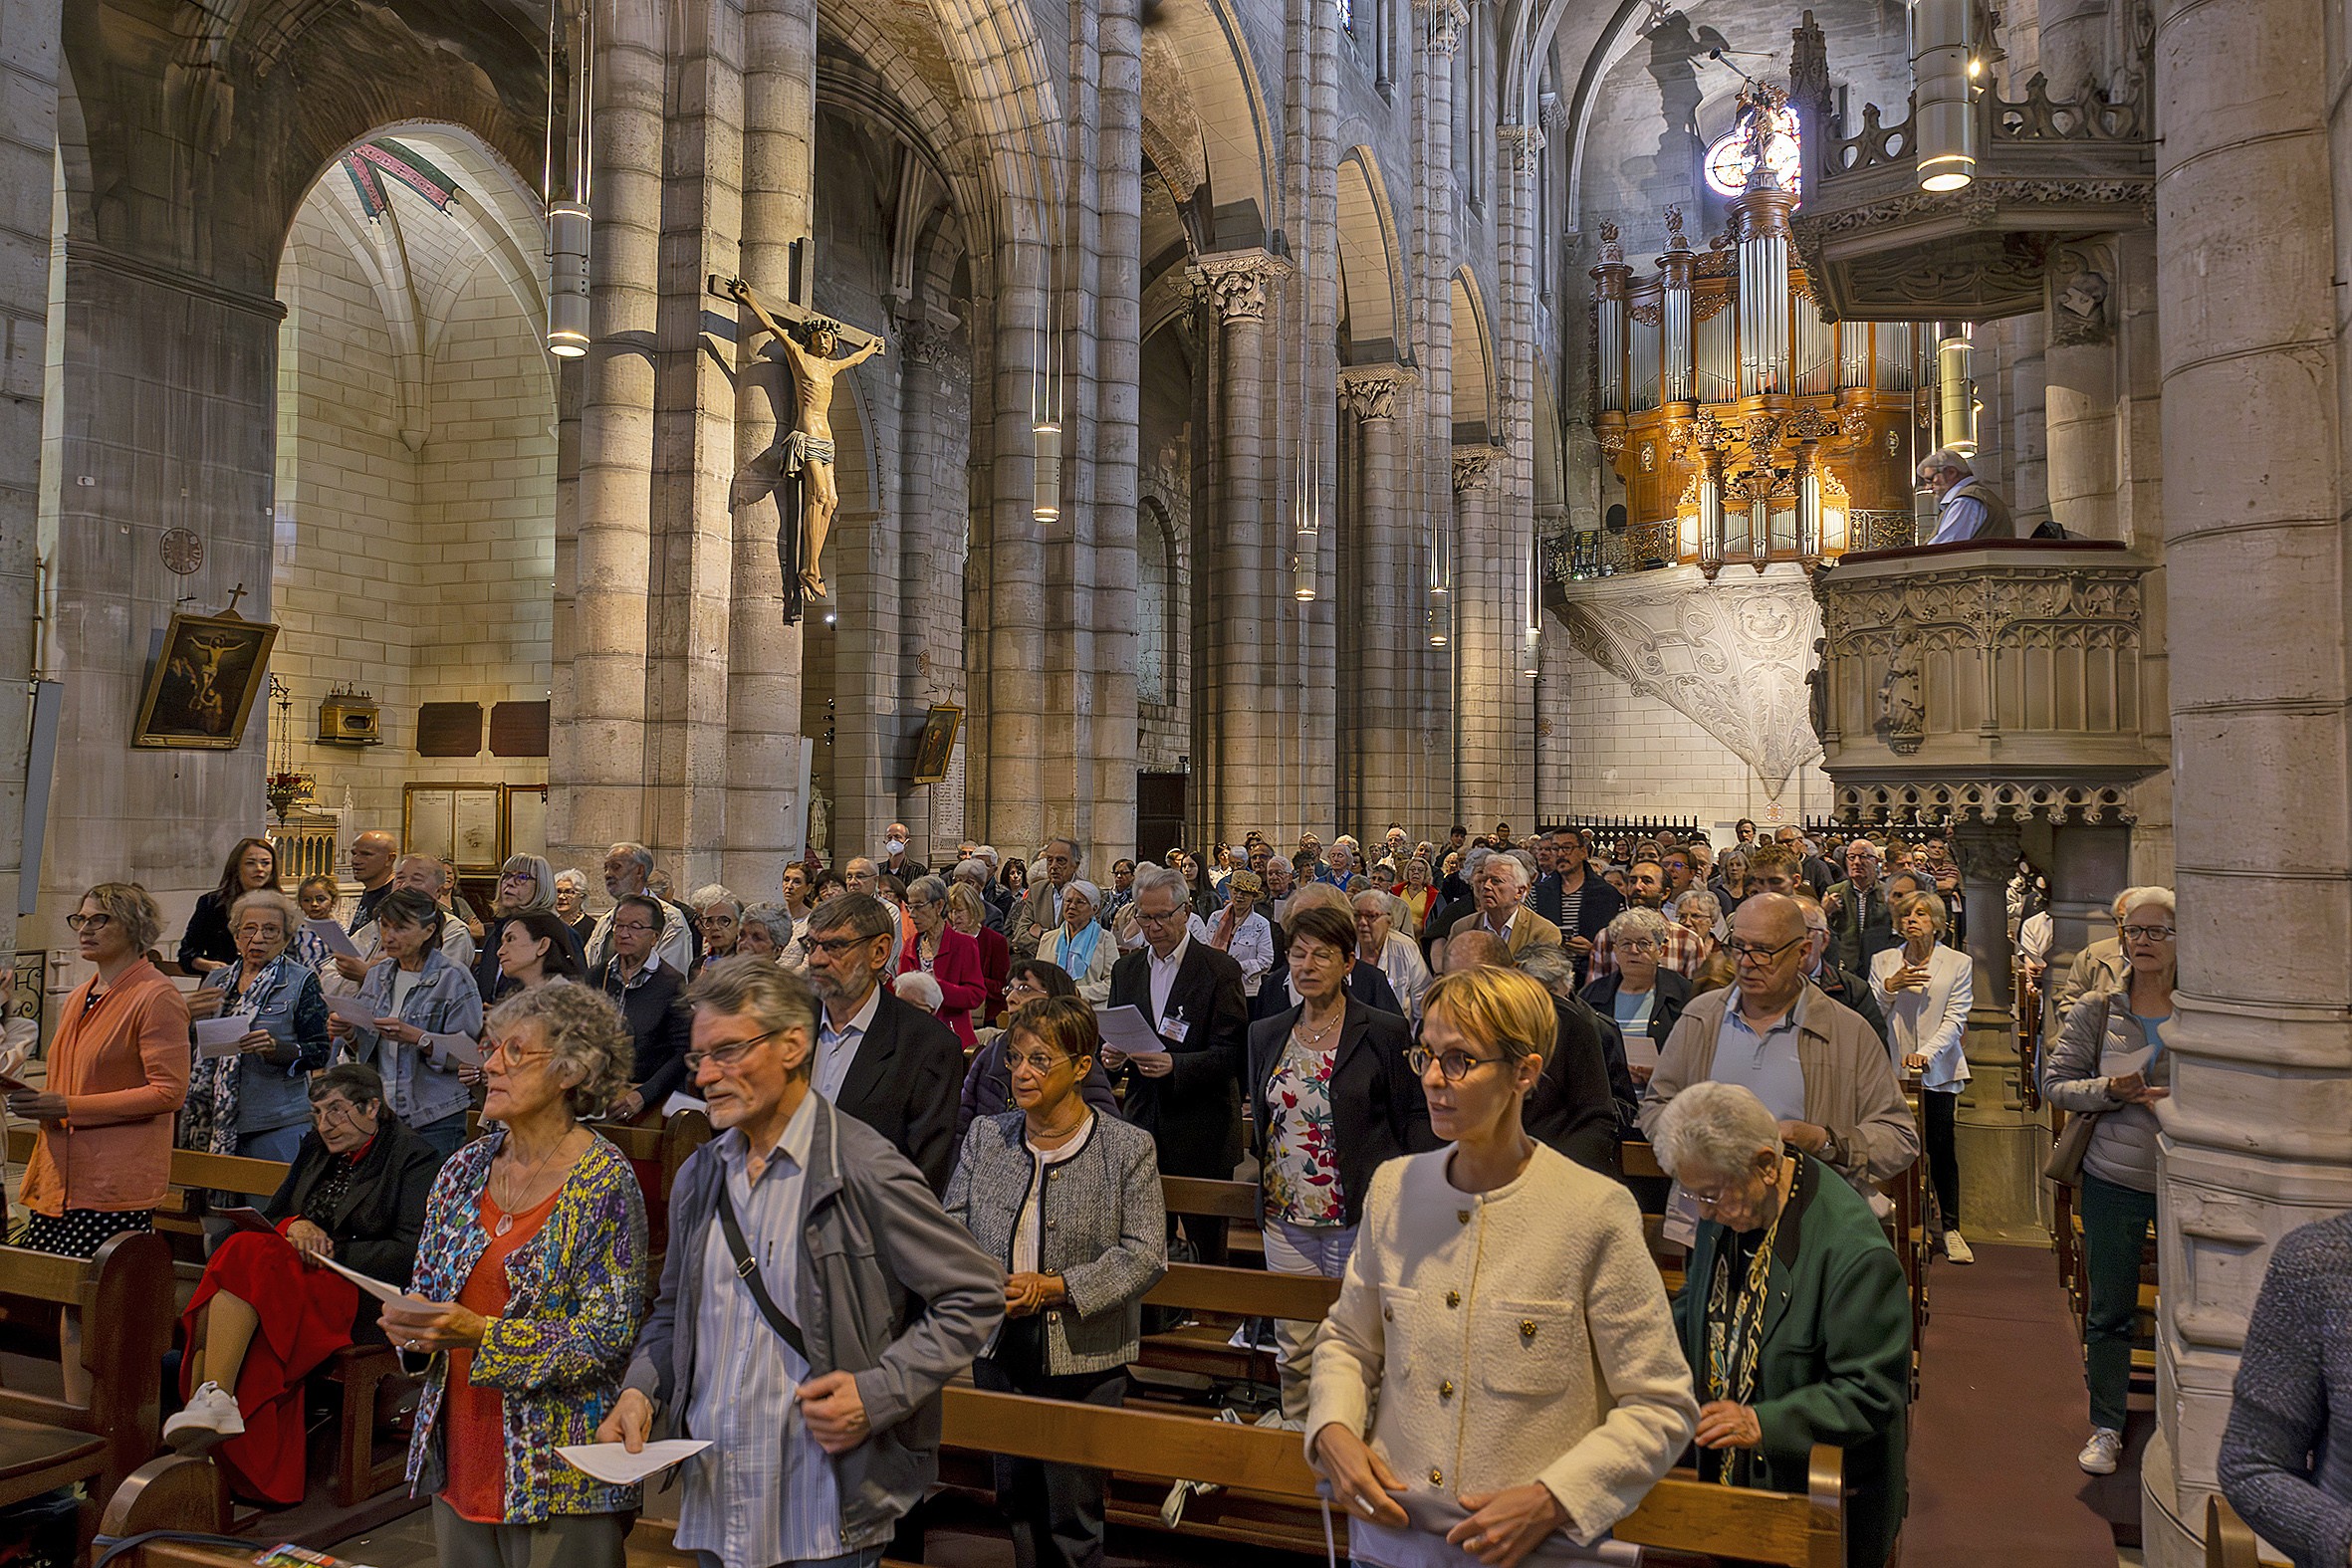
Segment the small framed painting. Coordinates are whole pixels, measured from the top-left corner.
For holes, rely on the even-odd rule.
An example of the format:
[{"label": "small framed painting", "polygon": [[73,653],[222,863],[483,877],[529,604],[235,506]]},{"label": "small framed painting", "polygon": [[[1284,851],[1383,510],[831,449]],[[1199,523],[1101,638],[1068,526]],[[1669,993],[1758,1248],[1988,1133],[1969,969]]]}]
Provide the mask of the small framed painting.
[{"label": "small framed painting", "polygon": [[267,679],[267,661],[280,628],[275,624],[249,621],[232,614],[209,616],[174,613],[163,636],[161,649],[150,669],[131,744],[143,748],[234,750],[240,743],[252,705]]}]

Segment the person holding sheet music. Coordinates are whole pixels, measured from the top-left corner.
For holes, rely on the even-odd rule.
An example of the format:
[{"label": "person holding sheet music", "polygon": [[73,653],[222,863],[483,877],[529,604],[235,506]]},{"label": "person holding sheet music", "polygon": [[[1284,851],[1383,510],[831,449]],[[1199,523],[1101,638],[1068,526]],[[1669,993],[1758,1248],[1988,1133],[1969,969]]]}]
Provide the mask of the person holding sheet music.
[{"label": "person holding sheet music", "polygon": [[1692,994],[1686,977],[1660,964],[1666,921],[1656,910],[1634,906],[1616,915],[1604,930],[1618,962],[1612,972],[1588,984],[1580,995],[1589,1006],[1615,1022],[1626,1043],[1627,1068],[1637,1084],[1647,1084],[1660,1050]]},{"label": "person holding sheet music", "polygon": [[1385,1163],[1372,1175],[1342,1288],[1315,1341],[1304,1445],[1308,1460],[1329,1482],[1332,1506],[1350,1514],[1350,1556],[1386,1568],[1471,1557],[1491,1568],[1509,1568],[1565,1540],[1589,1547],[1636,1507],[1684,1451],[1700,1415],[1665,1293],[1632,1197],[1615,1181],[1577,1166],[1528,1133],[1522,1111],[1555,1044],[1558,1018],[1552,996],[1532,977],[1489,964],[1445,975],[1427,993],[1421,1040],[1411,1051],[1440,1148]]},{"label": "person holding sheet music", "polygon": [[328,1026],[349,1058],[374,1064],[382,1078],[390,1110],[445,1156],[466,1142],[471,1093],[458,1074],[468,1060],[452,1051],[443,1037],[478,1038],[483,1024],[483,1004],[470,972],[441,951],[442,913],[428,893],[400,887],[381,900],[375,911],[381,952],[392,960],[369,968],[353,1002],[369,1022],[355,1022],[352,1011],[338,1010]]},{"label": "person holding sheet music", "polygon": [[212,1055],[200,1043],[180,1121],[178,1146],[212,1153],[280,1162],[292,1161],[312,1120],[306,1079],[327,1062],[331,1048],[328,1011],[317,971],[299,961],[289,949],[300,919],[293,899],[266,887],[237,897],[228,917],[237,957],[189,1002],[192,1017],[216,1021],[244,1018],[248,1027],[226,1054]]},{"label": "person holding sheet music", "polygon": [[[1011,1015],[1003,1043],[1016,1107],[973,1122],[945,1198],[945,1211],[1008,1269],[1005,1321],[974,1366],[974,1380],[985,1390],[1116,1407],[1124,1402],[1128,1367],[1140,1354],[1142,1296],[1166,1273],[1164,1199],[1150,1135],[1090,1105],[1083,1093],[1101,1044],[1093,1009],[1073,995],[1027,1002]],[[1017,1568],[1098,1568],[1103,1556],[1104,1476],[1099,1469],[1001,1456],[995,1460],[996,1500],[1010,1522]]]},{"label": "person holding sheet music", "polygon": [[641,1489],[598,1480],[557,1456],[557,1448],[588,1443],[614,1403],[646,1306],[648,1231],[640,1189],[623,1154],[589,1127],[627,1087],[630,1036],[615,1008],[588,986],[552,985],[518,994],[492,1012],[484,1042],[485,1122],[497,1127],[448,1159],[429,1195],[410,1292],[381,1306],[382,1329],[395,1350],[431,1356],[407,1461],[412,1495],[429,1496],[442,1568],[495,1568],[526,1563],[579,1568],[620,1568]]},{"label": "person holding sheet music", "polygon": [[403,1287],[409,1279],[429,1193],[443,1157],[385,1109],[380,1077],[368,1066],[344,1062],[318,1074],[306,1085],[308,1132],[301,1138],[286,1179],[259,1209],[276,1233],[234,1229],[213,1252],[182,1320],[186,1351],[179,1386],[187,1406],[163,1424],[164,1441],[183,1453],[211,1450],[237,1495],[280,1506],[299,1504],[306,1490],[304,1383],[309,1373],[355,1339],[381,1340],[372,1310],[354,1285],[323,1264],[329,1257],[375,1279]]}]

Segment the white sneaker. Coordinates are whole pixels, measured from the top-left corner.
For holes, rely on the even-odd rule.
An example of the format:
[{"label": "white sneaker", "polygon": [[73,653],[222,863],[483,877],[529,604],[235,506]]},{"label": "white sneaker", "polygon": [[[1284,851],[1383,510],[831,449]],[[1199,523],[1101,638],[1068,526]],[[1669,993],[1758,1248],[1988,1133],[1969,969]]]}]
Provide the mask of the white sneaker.
[{"label": "white sneaker", "polygon": [[167,1446],[180,1453],[197,1453],[244,1432],[245,1425],[234,1397],[209,1380],[197,1390],[184,1409],[165,1421],[161,1435]]},{"label": "white sneaker", "polygon": [[2118,1467],[2123,1445],[2123,1434],[2116,1429],[2096,1428],[2078,1455],[2078,1465],[2087,1473],[2102,1475],[2114,1473]]},{"label": "white sneaker", "polygon": [[1972,1264],[1975,1260],[1973,1250],[1958,1230],[1947,1230],[1944,1237],[1945,1253],[1950,1262],[1961,1265]]}]

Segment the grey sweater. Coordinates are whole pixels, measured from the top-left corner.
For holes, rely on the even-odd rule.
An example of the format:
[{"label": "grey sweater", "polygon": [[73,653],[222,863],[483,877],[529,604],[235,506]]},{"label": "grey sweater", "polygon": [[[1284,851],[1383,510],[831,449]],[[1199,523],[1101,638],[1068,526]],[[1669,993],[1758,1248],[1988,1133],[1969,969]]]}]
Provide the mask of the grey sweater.
[{"label": "grey sweater", "polygon": [[2072,1008],[2044,1070],[2045,1097],[2071,1115],[2099,1113],[2083,1158],[2083,1170],[2109,1183],[2145,1194],[2157,1191],[2159,1118],[2151,1106],[2117,1100],[2108,1089],[2113,1079],[2143,1070],[2154,1085],[2170,1082],[2170,1058],[2161,1056],[2130,1010],[2128,992],[2093,992]]},{"label": "grey sweater", "polygon": [[2352,1552],[2352,1214],[2300,1227],[2282,1239],[2275,1249],[2248,1324],[2230,1417],[2219,1455],[2219,1479],[2231,1503],[2263,1537],[2287,1551],[2298,1568],[2341,1568]]}]

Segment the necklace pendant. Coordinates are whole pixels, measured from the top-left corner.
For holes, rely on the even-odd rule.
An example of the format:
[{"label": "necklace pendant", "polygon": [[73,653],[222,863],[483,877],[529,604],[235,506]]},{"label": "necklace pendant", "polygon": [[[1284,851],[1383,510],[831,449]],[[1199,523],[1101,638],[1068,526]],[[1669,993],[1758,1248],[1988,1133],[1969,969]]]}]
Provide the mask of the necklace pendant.
[{"label": "necklace pendant", "polygon": [[502,1213],[493,1230],[494,1236],[503,1236],[511,1231],[514,1223],[512,1215]]}]

